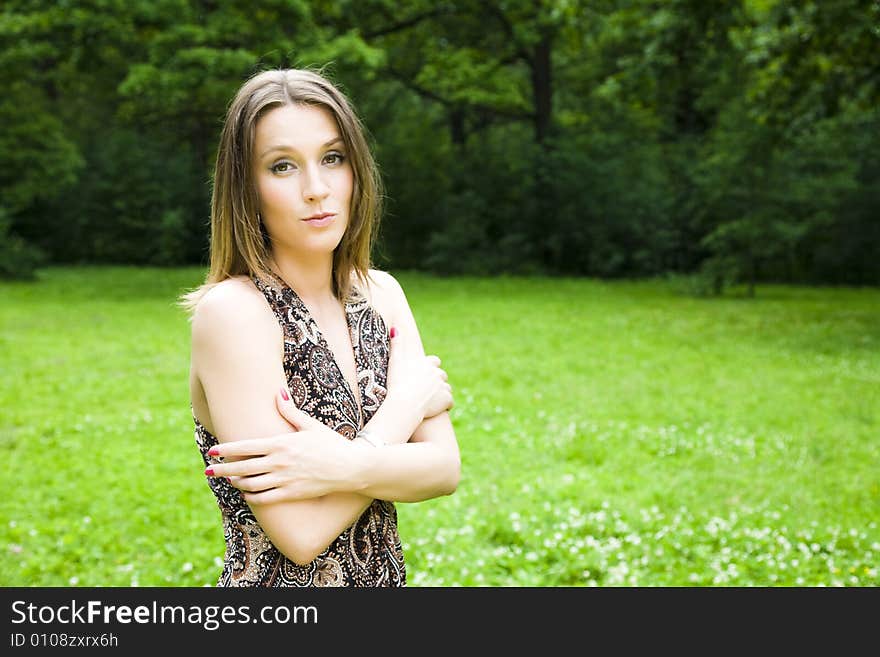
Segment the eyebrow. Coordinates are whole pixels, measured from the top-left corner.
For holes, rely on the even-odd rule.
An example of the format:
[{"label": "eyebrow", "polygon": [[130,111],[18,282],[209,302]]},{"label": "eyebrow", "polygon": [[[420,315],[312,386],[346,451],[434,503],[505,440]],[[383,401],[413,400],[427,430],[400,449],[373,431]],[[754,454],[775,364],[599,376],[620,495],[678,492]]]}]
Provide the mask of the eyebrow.
[{"label": "eyebrow", "polygon": [[[292,146],[284,144],[280,144],[271,147],[264,151],[260,156],[261,159],[268,154],[275,151],[296,151],[297,149]],[[342,136],[336,136],[323,144],[320,148],[323,149],[343,141]]]}]

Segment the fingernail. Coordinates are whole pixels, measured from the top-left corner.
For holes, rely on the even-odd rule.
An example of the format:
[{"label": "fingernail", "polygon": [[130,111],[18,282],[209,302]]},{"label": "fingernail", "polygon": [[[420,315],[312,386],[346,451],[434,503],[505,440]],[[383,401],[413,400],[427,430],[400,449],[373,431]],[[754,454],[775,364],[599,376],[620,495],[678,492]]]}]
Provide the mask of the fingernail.
[{"label": "fingernail", "polygon": [[209,449],[207,453],[209,454],[207,455],[215,456],[219,454],[219,448],[215,446]]},{"label": "fingernail", "polygon": [[289,396],[287,391],[286,388],[281,387],[281,394],[284,400],[287,401],[289,400]]},{"label": "fingernail", "polygon": [[391,327],[390,330],[389,335],[392,340],[396,335],[396,329],[395,327]]},{"label": "fingernail", "polygon": [[204,474],[209,477],[214,476],[214,473],[213,468],[209,467],[205,470]]}]

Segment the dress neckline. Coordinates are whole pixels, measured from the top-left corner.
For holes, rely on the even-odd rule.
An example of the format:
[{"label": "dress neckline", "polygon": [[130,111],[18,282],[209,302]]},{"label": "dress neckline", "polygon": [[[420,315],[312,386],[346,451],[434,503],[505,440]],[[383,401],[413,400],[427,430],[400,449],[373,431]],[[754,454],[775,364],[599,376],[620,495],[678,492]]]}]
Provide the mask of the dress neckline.
[{"label": "dress neckline", "polygon": [[362,378],[360,350],[359,341],[353,333],[357,324],[354,320],[355,306],[359,296],[354,287],[343,305],[347,330],[355,367],[355,390],[344,373],[336,355],[324,336],[312,314],[305,303],[294,289],[280,276],[270,269],[267,273],[282,294],[288,296],[303,318],[309,325],[311,332],[320,347],[327,351],[335,369],[357,411],[358,429],[363,428],[364,415],[363,410],[363,394],[360,388],[360,382]]}]

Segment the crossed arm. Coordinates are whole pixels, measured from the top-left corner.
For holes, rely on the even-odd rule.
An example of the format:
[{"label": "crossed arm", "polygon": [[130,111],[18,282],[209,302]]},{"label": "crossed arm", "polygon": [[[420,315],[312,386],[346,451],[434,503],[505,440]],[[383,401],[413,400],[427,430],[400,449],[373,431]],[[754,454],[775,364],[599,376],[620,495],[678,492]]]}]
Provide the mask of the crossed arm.
[{"label": "crossed arm", "polygon": [[451,407],[451,395],[438,362],[424,355],[416,324],[402,291],[392,277],[384,275],[377,305],[398,333],[392,342],[387,398],[367,426],[372,432],[382,436],[388,446],[376,448],[361,440],[349,441],[299,410],[281,395],[286,385],[280,352],[282,342],[280,328],[259,292],[242,285],[211,291],[200,304],[193,319],[193,369],[207,397],[214,434],[220,442],[216,451],[225,461],[213,467],[213,476],[227,476],[241,489],[256,518],[275,546],[296,563],[308,563],[358,518],[375,498],[411,503],[454,492],[460,476],[460,455],[450,419],[440,400],[445,390]]}]

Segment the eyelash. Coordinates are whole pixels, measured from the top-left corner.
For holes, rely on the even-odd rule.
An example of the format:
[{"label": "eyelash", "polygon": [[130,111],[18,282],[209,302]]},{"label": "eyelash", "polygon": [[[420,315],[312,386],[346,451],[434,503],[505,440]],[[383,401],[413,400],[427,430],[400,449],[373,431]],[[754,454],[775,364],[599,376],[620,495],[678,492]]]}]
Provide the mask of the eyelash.
[{"label": "eyelash", "polygon": [[[342,163],[346,159],[344,154],[336,151],[333,151],[326,154],[324,159],[326,160],[329,157],[333,157],[337,160],[328,164],[331,166],[336,166]],[[270,170],[274,173],[288,173],[290,170],[280,171],[279,172],[278,167],[283,165],[291,167],[295,166],[291,162],[285,161],[281,161],[271,165]]]}]

